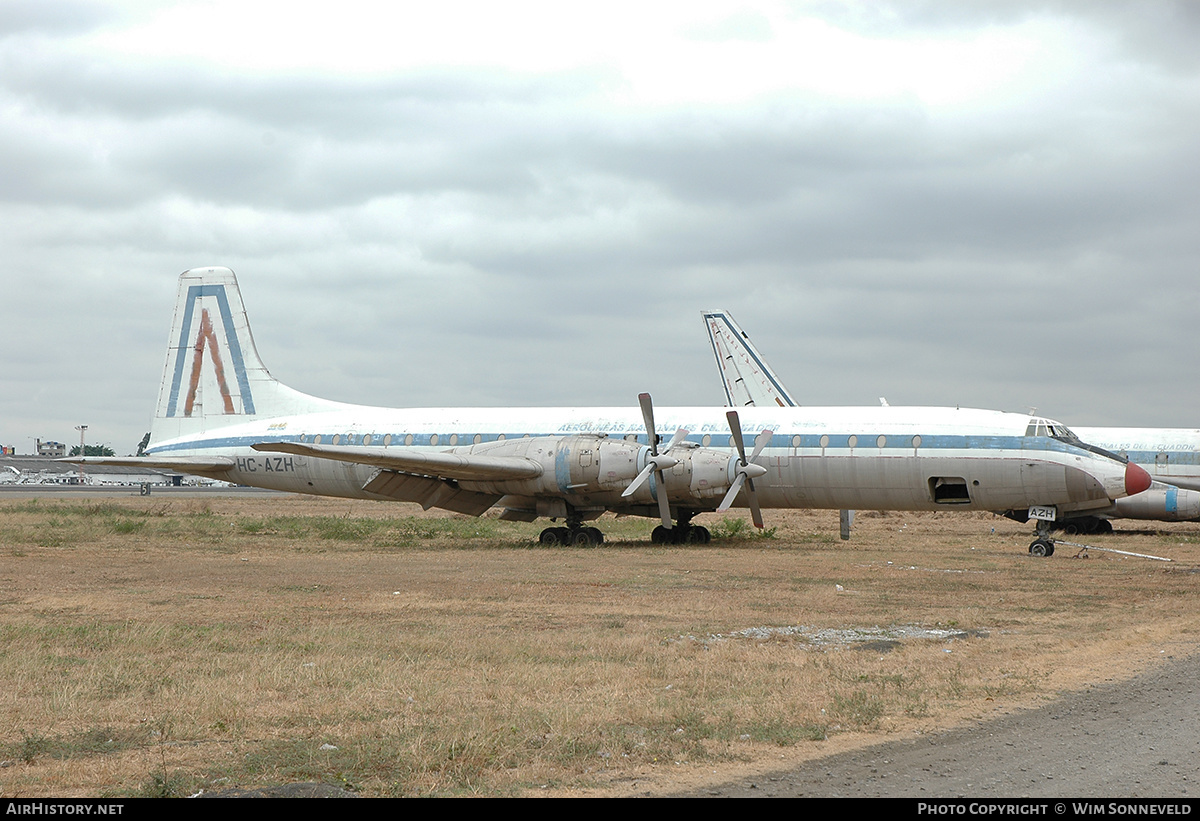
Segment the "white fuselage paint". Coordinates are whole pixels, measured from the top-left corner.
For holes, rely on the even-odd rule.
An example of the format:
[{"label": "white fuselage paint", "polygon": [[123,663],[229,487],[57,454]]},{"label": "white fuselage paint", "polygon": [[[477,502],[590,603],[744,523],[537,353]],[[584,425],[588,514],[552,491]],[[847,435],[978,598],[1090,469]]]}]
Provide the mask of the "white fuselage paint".
[{"label": "white fuselage paint", "polygon": [[[742,408],[740,421],[748,441],[767,428],[774,436],[757,461],[768,470],[756,483],[762,507],[922,510],[951,509],[988,510],[1024,509],[1031,505],[1056,505],[1063,510],[1082,510],[1105,506],[1124,494],[1124,465],[1053,437],[1026,435],[1029,421],[1026,415],[969,409],[927,408],[803,408]],[[511,452],[524,437],[540,441],[542,454],[520,454],[544,462],[545,472],[539,480],[458,481],[460,488],[507,495],[518,501],[550,492],[579,507],[640,512],[657,491],[649,486],[640,497],[622,501],[619,487],[571,487],[572,482],[552,482],[563,457],[554,446],[569,436],[595,436],[614,443],[633,436],[644,446],[648,438],[637,408],[392,409],[355,407],[335,411],[262,419],[158,442],[146,452],[151,456],[223,455],[235,461],[233,470],[211,474],[237,483],[289,491],[359,498],[382,498],[363,489],[380,468],[306,456],[263,453],[249,447],[262,442],[294,442],[380,449],[395,448],[486,454]],[[735,457],[723,408],[661,408],[656,410],[659,432],[687,428],[689,444],[699,451]],[[672,503],[698,510],[715,509],[721,494],[692,492],[674,483],[668,470],[667,489]],[[959,491],[939,500],[935,486],[941,479],[962,483]]]}]

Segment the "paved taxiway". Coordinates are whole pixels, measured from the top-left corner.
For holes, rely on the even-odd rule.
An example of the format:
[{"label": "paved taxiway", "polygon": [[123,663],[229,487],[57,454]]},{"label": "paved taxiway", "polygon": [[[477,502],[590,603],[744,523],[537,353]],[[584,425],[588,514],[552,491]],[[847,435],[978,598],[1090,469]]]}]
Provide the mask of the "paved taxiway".
[{"label": "paved taxiway", "polygon": [[1127,682],[1101,684],[1062,697],[1040,708],[917,739],[891,742],[806,763],[802,767],[694,792],[693,796],[756,797],[853,797],[972,798],[1137,797],[1196,799],[1200,794],[1200,655],[1169,660]]}]

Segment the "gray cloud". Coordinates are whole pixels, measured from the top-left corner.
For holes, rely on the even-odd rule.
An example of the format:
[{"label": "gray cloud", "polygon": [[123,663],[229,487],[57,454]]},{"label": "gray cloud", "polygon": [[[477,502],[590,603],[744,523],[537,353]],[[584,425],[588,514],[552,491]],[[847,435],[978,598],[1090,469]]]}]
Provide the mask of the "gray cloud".
[{"label": "gray cloud", "polygon": [[55,0],[48,2],[41,0],[6,0],[0,20],[0,38],[16,35],[53,35],[72,34],[91,30],[104,23],[119,19],[119,14],[113,9],[86,0]]}]

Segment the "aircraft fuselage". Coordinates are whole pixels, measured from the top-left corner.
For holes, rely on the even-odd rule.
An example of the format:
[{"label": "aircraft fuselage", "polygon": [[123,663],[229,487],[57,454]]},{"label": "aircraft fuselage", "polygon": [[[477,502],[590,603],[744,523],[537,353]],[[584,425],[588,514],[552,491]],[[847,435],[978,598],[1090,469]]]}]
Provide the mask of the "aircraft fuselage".
[{"label": "aircraft fuselage", "polygon": [[[1028,435],[1028,416],[970,409],[924,408],[743,408],[741,421],[748,437],[769,429],[773,439],[757,460],[768,472],[756,481],[763,508],[952,509],[995,510],[1054,504],[1067,511],[1103,506],[1124,493],[1125,465],[1054,437]],[[281,490],[358,498],[393,498],[368,489],[381,468],[299,454],[262,452],[263,443],[296,443],[382,453],[424,451],[521,459],[541,467],[535,476],[492,480],[458,479],[460,490],[507,497],[503,504],[537,510],[536,499],[554,496],[579,509],[607,509],[652,515],[658,487],[653,481],[629,500],[620,495],[644,464],[648,440],[641,417],[634,408],[408,409],[365,408],[254,421],[159,443],[147,450],[147,456],[223,455],[234,461],[231,469],[211,474],[229,481]],[[662,408],[657,411],[663,430],[688,429],[685,447],[675,450],[680,462],[664,474],[670,503],[699,510],[714,509],[732,480],[730,463],[736,457],[721,408]]]}]

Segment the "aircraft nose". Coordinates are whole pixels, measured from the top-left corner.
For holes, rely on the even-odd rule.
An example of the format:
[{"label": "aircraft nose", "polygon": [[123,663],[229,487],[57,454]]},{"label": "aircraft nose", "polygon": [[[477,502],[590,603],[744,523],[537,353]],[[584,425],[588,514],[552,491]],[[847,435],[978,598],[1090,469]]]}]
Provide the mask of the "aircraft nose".
[{"label": "aircraft nose", "polygon": [[1133,462],[1129,462],[1126,466],[1125,473],[1125,485],[1126,493],[1131,496],[1142,492],[1146,490],[1151,486],[1152,480],[1148,472]]}]

